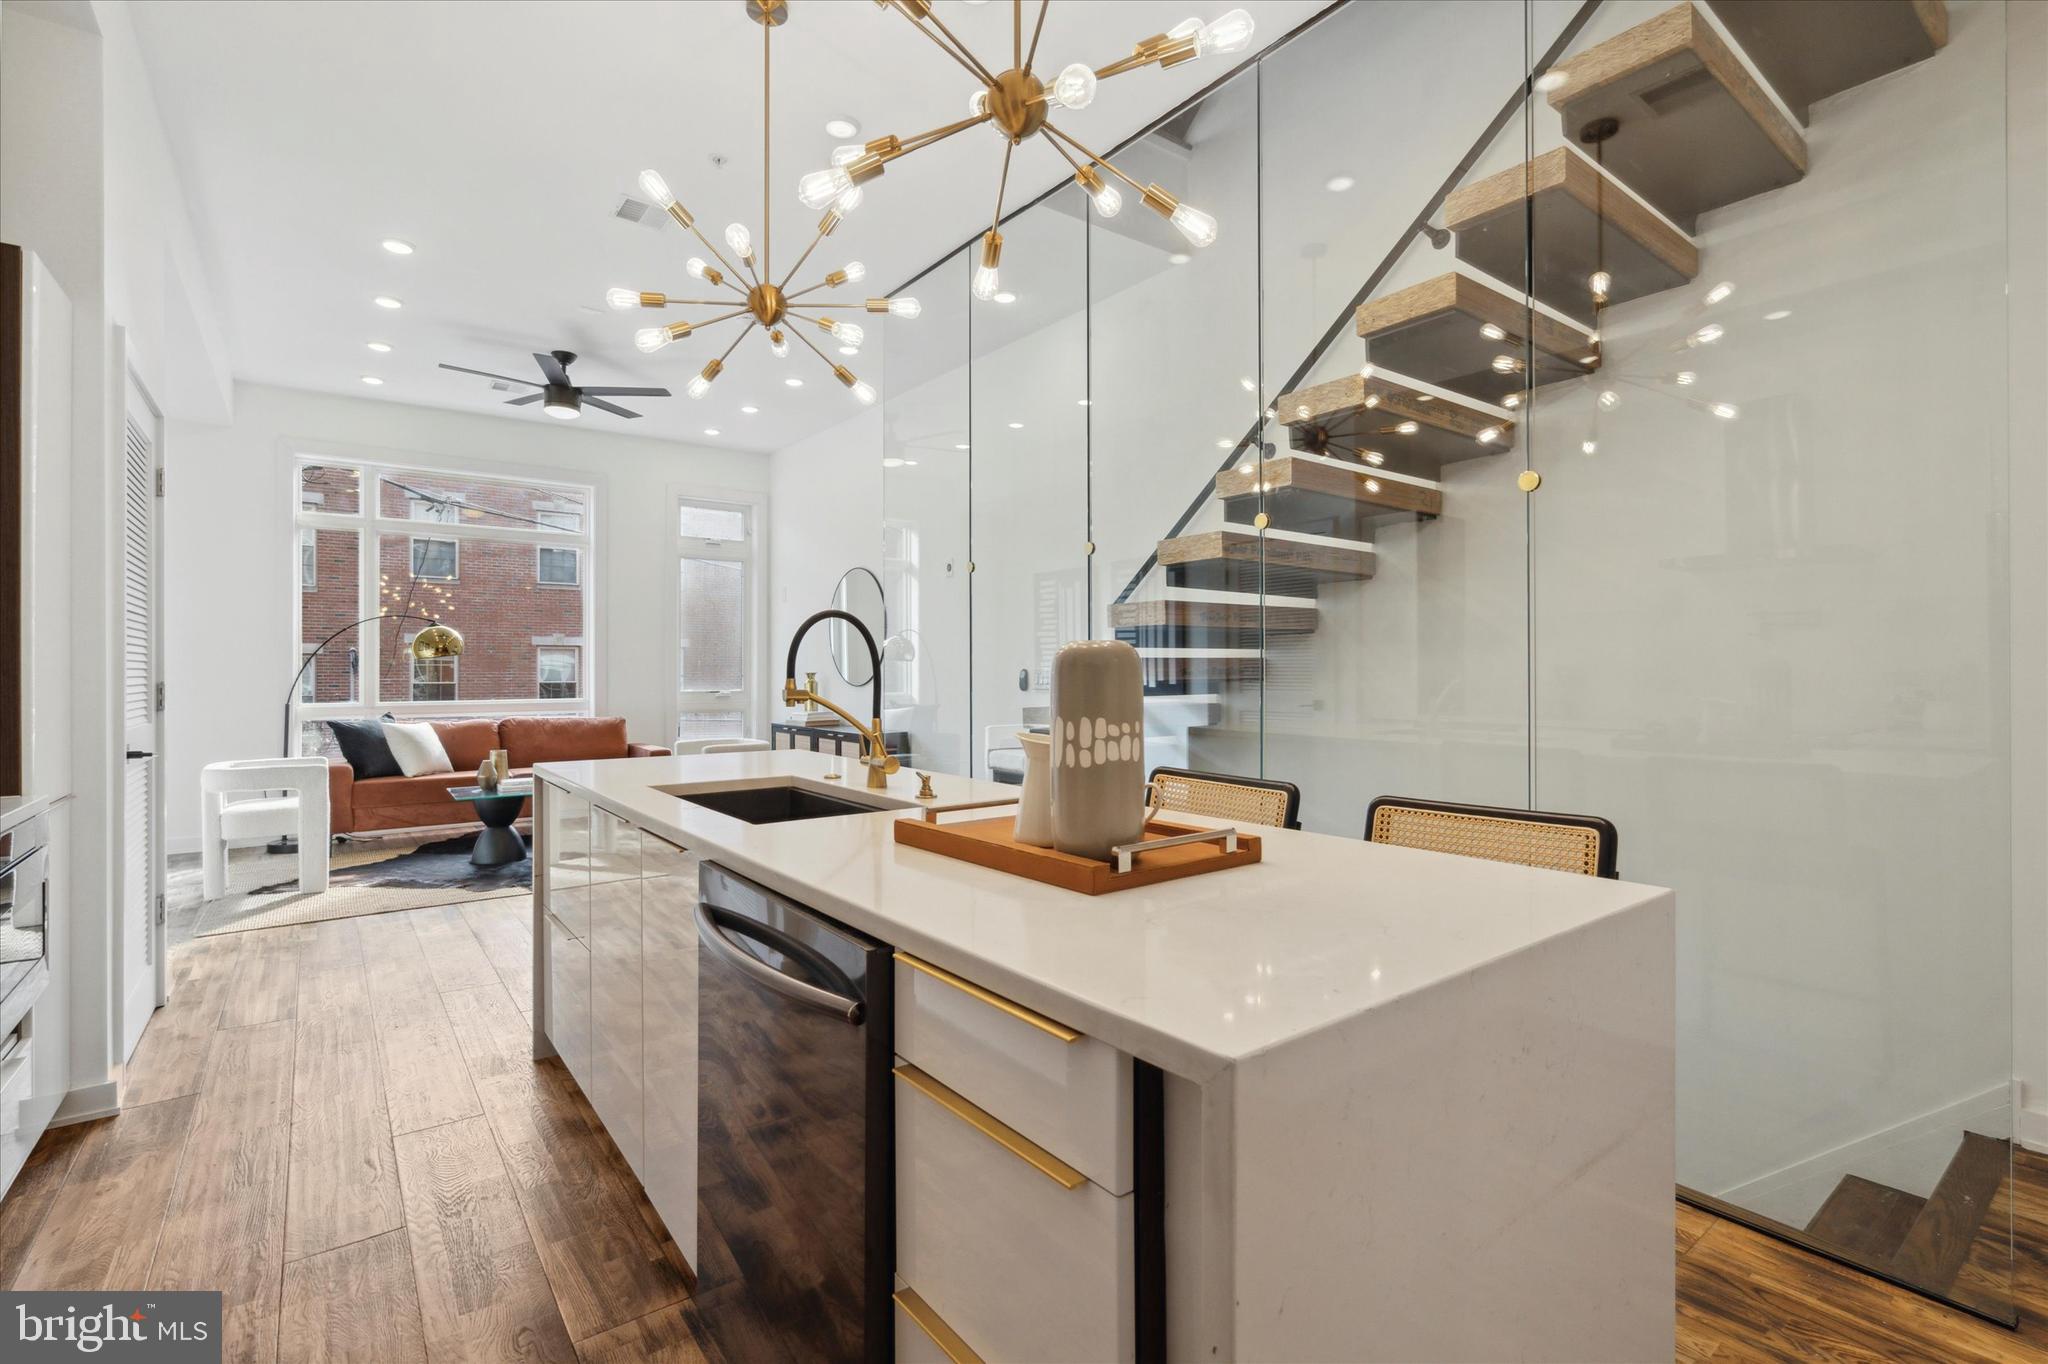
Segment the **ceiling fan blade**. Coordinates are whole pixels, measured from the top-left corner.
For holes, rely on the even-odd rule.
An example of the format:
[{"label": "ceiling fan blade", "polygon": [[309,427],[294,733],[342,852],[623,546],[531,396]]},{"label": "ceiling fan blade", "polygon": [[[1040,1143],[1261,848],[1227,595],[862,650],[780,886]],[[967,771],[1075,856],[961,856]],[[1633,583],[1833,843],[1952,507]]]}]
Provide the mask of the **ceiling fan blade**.
[{"label": "ceiling fan blade", "polygon": [[597,408],[621,417],[632,419],[638,418],[640,414],[608,402],[600,398],[591,397],[588,390],[584,390],[582,401],[585,406]]},{"label": "ceiling fan blade", "polygon": [[566,368],[554,355],[545,353],[533,353],[532,357],[536,362],[548,383],[566,387],[571,385]]},{"label": "ceiling fan blade", "polygon": [[505,405],[524,405],[538,402],[546,395],[542,392],[535,392],[508,400]]},{"label": "ceiling fan blade", "polygon": [[663,397],[672,396],[671,391],[664,388],[638,387],[586,387],[579,390],[583,395],[624,396]]},{"label": "ceiling fan blade", "polygon": [[529,387],[539,388],[544,386],[530,380],[520,379],[465,367],[442,363],[439,367],[448,370],[476,375],[506,382],[514,383]]}]

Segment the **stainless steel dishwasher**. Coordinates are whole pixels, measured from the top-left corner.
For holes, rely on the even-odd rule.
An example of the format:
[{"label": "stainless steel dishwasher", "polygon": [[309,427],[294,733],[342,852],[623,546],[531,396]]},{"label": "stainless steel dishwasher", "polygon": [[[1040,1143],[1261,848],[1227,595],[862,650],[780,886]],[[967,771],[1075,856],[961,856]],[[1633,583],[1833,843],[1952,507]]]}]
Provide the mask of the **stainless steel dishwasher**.
[{"label": "stainless steel dishwasher", "polygon": [[883,1364],[893,1358],[891,1300],[894,1242],[891,950],[714,863],[700,871],[698,1089],[698,1306],[704,1322],[727,1360],[769,1363],[785,1360]]}]

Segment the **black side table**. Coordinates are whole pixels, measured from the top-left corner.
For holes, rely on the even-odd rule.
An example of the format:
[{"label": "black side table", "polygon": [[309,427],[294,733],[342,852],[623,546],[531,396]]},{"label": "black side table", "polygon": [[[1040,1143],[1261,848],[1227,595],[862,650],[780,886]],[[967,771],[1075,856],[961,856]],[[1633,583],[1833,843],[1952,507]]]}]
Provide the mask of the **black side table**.
[{"label": "black side table", "polygon": [[476,785],[450,788],[449,793],[454,800],[469,802],[485,827],[479,834],[470,857],[472,864],[481,867],[497,867],[526,859],[529,854],[524,840],[513,826],[525,801],[532,795],[531,782],[516,784],[507,782],[493,792]]}]

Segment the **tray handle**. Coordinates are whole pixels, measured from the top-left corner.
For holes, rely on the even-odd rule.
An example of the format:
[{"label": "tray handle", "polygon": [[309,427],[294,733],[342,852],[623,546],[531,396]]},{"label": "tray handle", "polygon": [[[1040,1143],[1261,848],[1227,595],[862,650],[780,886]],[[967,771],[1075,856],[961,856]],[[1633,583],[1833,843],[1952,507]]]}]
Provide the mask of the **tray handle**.
[{"label": "tray handle", "polygon": [[1238,831],[1234,826],[1220,829],[1196,832],[1165,838],[1114,846],[1111,850],[1116,874],[1126,874],[1133,870],[1135,854],[1172,847],[1215,841],[1221,842],[1226,856],[1238,852]]},{"label": "tray handle", "polygon": [[920,812],[924,823],[938,824],[940,815],[969,810],[1018,805],[1021,798],[1013,797],[1009,798],[956,803],[923,807]]}]

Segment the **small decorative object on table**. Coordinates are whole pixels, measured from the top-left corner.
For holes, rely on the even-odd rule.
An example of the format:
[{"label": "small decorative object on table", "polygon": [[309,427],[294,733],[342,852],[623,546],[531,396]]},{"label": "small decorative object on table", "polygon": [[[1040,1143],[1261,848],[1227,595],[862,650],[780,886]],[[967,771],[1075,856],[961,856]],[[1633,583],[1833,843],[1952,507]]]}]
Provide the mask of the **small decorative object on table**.
[{"label": "small decorative object on table", "polygon": [[1054,843],[1052,808],[1050,759],[1052,739],[1050,735],[1027,731],[1016,735],[1024,758],[1024,770],[1015,831],[1016,842],[1039,847],[1052,847]]},{"label": "small decorative object on table", "polygon": [[502,782],[510,773],[507,750],[502,748],[490,750],[489,758],[495,769],[498,779]]},{"label": "small decorative object on table", "polygon": [[1068,643],[1055,655],[1051,691],[1052,728],[1050,753],[1053,847],[1063,852],[1107,861],[1114,846],[1136,842],[1145,829],[1142,668],[1136,649],[1120,640],[1093,640]]},{"label": "small decorative object on table", "polygon": [[937,796],[932,784],[932,778],[930,773],[920,771],[916,773],[920,783],[916,798],[921,801],[930,800],[936,800]]},{"label": "small decorative object on table", "polygon": [[498,769],[493,759],[487,756],[479,765],[477,772],[477,786],[486,793],[495,793],[500,785],[501,777]]}]

